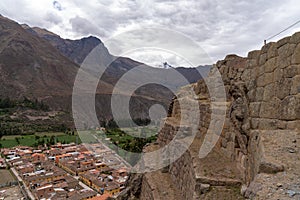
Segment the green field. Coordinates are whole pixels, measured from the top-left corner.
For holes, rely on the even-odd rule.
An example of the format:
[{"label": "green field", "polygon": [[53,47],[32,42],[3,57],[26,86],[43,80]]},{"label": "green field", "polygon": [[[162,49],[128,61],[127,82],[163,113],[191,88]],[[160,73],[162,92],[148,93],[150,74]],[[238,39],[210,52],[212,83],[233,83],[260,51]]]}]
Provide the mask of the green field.
[{"label": "green field", "polygon": [[[9,148],[20,145],[29,146],[37,146],[38,144],[49,143],[52,139],[52,143],[54,142],[58,142],[67,143],[76,142],[76,139],[77,135],[70,135],[60,132],[56,132],[52,133],[40,133],[32,135],[13,135],[3,136],[0,141],[0,144],[5,148]],[[78,143],[82,143],[79,137],[78,139]]]}]

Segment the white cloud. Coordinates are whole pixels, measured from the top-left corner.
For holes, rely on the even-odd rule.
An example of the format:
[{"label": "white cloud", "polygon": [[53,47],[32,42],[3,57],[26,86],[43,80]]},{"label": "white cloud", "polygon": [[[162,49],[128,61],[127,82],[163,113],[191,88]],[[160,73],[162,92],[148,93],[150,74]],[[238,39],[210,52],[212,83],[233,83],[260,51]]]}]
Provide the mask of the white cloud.
[{"label": "white cloud", "polygon": [[[299,19],[298,0],[292,0],[282,1],[278,0],[270,1],[256,0],[252,1],[244,0],[191,0],[187,1],[177,0],[172,1],[168,0],[146,0],[142,1],[136,0],[91,0],[87,1],[75,0],[54,1],[52,0],[1,0],[0,5],[0,13],[21,23],[26,23],[32,26],[40,26],[56,33],[66,38],[77,38],[91,34],[96,34],[100,39],[104,40],[112,35],[135,28],[143,27],[156,26],[163,27],[181,32],[190,37],[205,49],[212,58],[213,61],[224,58],[228,53],[234,53],[245,56],[248,51],[260,48],[263,43],[263,40],[285,28]],[[298,26],[275,38],[275,41],[300,29],[300,24]]]}]

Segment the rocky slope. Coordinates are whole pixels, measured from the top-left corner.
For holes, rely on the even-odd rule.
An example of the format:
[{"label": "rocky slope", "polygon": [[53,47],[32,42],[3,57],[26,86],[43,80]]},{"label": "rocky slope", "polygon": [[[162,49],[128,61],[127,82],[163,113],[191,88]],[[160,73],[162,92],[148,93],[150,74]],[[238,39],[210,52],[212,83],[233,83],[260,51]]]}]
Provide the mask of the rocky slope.
[{"label": "rocky slope", "polygon": [[26,96],[29,98],[38,97],[39,99],[49,103],[53,101],[53,99],[57,99],[57,102],[64,101],[64,96],[70,96],[71,94],[74,79],[78,69],[77,65],[65,57],[57,50],[46,41],[27,32],[18,24],[2,16],[0,18],[0,38],[1,42],[0,49],[0,79],[2,84],[2,88],[0,91],[0,96],[3,97],[19,98]]},{"label": "rocky slope", "polygon": [[40,37],[46,40],[53,46],[57,49],[66,57],[73,61],[79,65],[83,62],[86,57],[96,46],[101,45],[102,48],[101,48],[104,53],[106,57],[111,57],[111,56],[108,51],[105,47],[101,40],[95,37],[91,36],[84,38],[76,40],[64,39],[57,35],[45,29],[44,29],[37,27],[30,27],[26,24],[22,24],[22,27],[28,32],[32,34]]},{"label": "rocky slope", "polygon": [[[300,33],[296,33],[292,36],[284,38],[275,43],[268,43],[259,50],[250,52],[246,58],[231,55],[216,63],[213,68],[220,71],[226,91],[227,102],[218,102],[219,96],[210,97],[205,81],[201,80],[197,83],[184,88],[173,102],[169,113],[169,117],[164,120],[164,125],[159,134],[157,143],[147,146],[145,153],[164,146],[174,139],[178,129],[181,115],[186,110],[192,113],[190,106],[193,101],[199,104],[200,119],[198,123],[192,120],[194,116],[183,116],[188,118],[187,122],[193,122],[185,125],[192,130],[195,126],[198,131],[194,141],[185,153],[177,160],[162,170],[141,174],[132,174],[127,184],[128,188],[117,199],[172,199],[175,190],[177,199],[273,199],[300,199],[300,162],[299,158],[300,146]],[[220,137],[209,127],[221,119],[222,107],[211,111],[212,105],[225,105],[226,115],[225,121]],[[212,141],[217,137],[217,144],[204,159],[199,157],[199,150],[206,140]],[[187,105],[179,107],[179,100],[186,100]],[[153,160],[144,160],[145,163],[155,163],[157,159]],[[207,82],[214,81],[208,75]],[[219,88],[219,84],[212,84],[214,88]],[[191,89],[195,91],[196,96],[192,95]]]}]

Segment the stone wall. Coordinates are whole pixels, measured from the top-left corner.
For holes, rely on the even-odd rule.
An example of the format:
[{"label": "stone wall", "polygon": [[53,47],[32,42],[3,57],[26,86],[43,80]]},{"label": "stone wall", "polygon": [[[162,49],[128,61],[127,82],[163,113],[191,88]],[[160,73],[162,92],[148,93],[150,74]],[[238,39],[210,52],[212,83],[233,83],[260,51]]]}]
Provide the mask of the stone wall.
[{"label": "stone wall", "polygon": [[192,158],[189,152],[190,151],[186,151],[176,162],[172,163],[169,169],[169,172],[174,183],[177,183],[177,189],[182,192],[181,193],[183,198],[186,199],[193,199],[194,191],[195,193],[196,183],[196,179],[194,171],[193,163]]},{"label": "stone wall", "polygon": [[[198,153],[200,147],[209,131],[208,128],[211,121],[212,112],[220,112],[216,110],[211,112],[211,104],[214,97],[210,97],[205,81],[201,80],[197,83],[183,88],[174,100],[169,110],[168,116],[159,135],[157,143],[162,147],[172,140],[178,128],[178,124],[181,118],[188,119],[185,125],[198,130],[195,140],[186,153],[167,168],[162,170],[170,176],[169,184],[174,186],[181,194],[181,199],[205,199],[207,192],[217,192],[218,190],[210,189],[216,186],[228,186],[240,189],[242,184],[242,195],[249,194],[245,192],[258,175],[262,173],[275,173],[285,170],[284,163],[273,162],[274,159],[266,159],[267,155],[273,155],[265,149],[272,149],[264,145],[273,143],[261,141],[273,141],[270,133],[268,140],[262,137],[264,131],[279,130],[300,133],[300,32],[290,37],[284,38],[276,43],[269,43],[263,46],[261,50],[249,52],[247,58],[242,58],[235,55],[230,55],[215,64],[213,69],[218,69],[221,73],[226,92],[227,101],[223,102],[226,106],[226,120],[219,139],[214,149],[206,158],[200,159]],[[196,101],[199,106],[200,117],[199,121],[193,121],[193,111],[189,105],[190,101]],[[143,182],[143,193],[153,190],[149,184],[150,176],[146,179],[144,175]],[[179,105],[180,99],[189,99],[187,105]],[[231,194],[226,198],[241,198]],[[191,87],[195,91],[196,96],[190,92]]]},{"label": "stone wall", "polygon": [[298,33],[290,37],[284,38],[276,43],[270,43],[266,45],[259,51],[251,51],[248,55],[247,67],[242,77],[247,87],[250,104],[251,129],[269,130],[284,129],[288,129],[292,130],[296,129],[300,129],[300,100],[299,96],[300,90],[300,34]]}]

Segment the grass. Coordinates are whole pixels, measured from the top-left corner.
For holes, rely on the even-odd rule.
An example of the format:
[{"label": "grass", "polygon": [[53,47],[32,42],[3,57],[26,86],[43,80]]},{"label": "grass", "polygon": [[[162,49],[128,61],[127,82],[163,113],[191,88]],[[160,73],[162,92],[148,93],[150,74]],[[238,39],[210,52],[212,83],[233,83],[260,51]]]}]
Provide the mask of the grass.
[{"label": "grass", "polygon": [[67,135],[63,132],[38,132],[40,133],[35,133],[35,135],[37,135],[41,137],[44,136],[52,136],[52,135],[56,136],[60,136]]},{"label": "grass", "polygon": [[[39,136],[39,140],[43,140],[46,142],[50,140],[51,136],[54,136],[56,142],[60,142],[69,143],[76,142],[76,139],[77,135],[68,135],[64,133],[60,132],[56,132],[52,133],[39,133],[32,135],[13,135],[3,136],[0,142],[3,148],[9,148],[20,145],[25,146],[34,146],[36,143],[38,141],[36,136]],[[81,143],[80,137],[78,140],[78,143]],[[16,139],[16,138],[19,138],[19,144]]]}]

